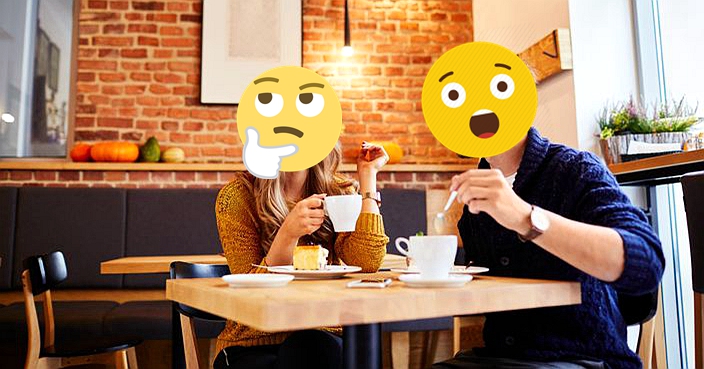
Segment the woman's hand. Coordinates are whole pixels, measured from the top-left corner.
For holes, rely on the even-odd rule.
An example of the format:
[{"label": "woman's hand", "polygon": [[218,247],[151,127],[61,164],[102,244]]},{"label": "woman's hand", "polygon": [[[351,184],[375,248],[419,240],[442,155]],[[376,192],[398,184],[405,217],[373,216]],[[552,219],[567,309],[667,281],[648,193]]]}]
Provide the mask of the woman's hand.
[{"label": "woman's hand", "polygon": [[364,141],[359,152],[357,159],[357,171],[361,178],[364,175],[374,175],[389,161],[389,157],[382,146],[370,143]]},{"label": "woman's hand", "polygon": [[296,239],[314,232],[320,228],[324,221],[325,216],[323,208],[323,202],[326,194],[315,194],[298,202],[286,217],[282,225],[280,232],[284,232],[288,236]]},{"label": "woman's hand", "polygon": [[501,225],[522,235],[527,234],[531,228],[530,221],[531,205],[520,198],[513,190],[507,182],[501,170],[479,169],[472,169],[453,177],[451,183],[451,190],[457,191],[457,201],[467,205],[470,212],[474,214],[485,212]]}]

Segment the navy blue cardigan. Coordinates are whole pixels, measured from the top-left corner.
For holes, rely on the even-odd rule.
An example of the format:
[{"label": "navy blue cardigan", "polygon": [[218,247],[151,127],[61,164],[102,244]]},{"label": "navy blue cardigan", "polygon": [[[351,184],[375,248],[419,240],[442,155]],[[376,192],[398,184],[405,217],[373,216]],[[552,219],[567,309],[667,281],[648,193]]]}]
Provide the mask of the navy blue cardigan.
[{"label": "navy blue cardigan", "polygon": [[[628,198],[621,192],[615,179],[595,155],[552,143],[540,136],[536,129],[531,128],[528,134],[527,145],[513,187],[515,192],[525,201],[575,221],[609,227],[617,231],[623,239],[625,254],[625,269],[619,279],[611,283],[606,283],[575,268],[532,243],[521,243],[515,232],[505,229],[484,212],[477,215],[469,213],[466,206],[458,227],[469,259],[477,265],[490,267],[490,275],[576,281],[581,283],[582,303],[578,305],[487,314],[484,332],[485,348],[479,354],[540,360],[598,359],[613,368],[641,367],[640,359],[627,346],[626,327],[618,308],[616,291],[635,295],[649,293],[658,287],[665,264],[660,243],[642,211],[631,204]],[[488,163],[482,159],[479,167],[488,168]]]}]

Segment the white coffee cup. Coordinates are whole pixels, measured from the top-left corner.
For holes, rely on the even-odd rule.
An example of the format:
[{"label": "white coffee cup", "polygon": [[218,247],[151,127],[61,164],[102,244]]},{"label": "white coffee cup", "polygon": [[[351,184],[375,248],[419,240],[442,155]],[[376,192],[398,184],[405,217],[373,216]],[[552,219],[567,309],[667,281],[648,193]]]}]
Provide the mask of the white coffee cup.
[{"label": "white coffee cup", "polygon": [[357,220],[361,212],[362,202],[362,197],[358,194],[349,195],[327,196],[325,198],[325,210],[333,223],[333,227],[336,232],[351,232],[355,230]]},{"label": "white coffee cup", "polygon": [[[448,277],[454,263],[457,250],[457,237],[454,235],[442,235],[440,236],[412,236],[407,239],[402,237],[395,239],[395,245],[399,252],[413,260],[413,265],[419,270],[421,279],[442,279]],[[400,244],[406,243],[408,250],[404,249]]]}]

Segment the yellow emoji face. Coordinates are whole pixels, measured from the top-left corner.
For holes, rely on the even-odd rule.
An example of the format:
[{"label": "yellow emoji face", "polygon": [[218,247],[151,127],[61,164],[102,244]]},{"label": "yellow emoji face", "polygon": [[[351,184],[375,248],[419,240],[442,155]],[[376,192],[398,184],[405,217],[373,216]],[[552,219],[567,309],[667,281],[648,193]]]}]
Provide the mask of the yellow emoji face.
[{"label": "yellow emoji face", "polygon": [[433,135],[446,147],[456,153],[470,157],[488,157],[500,154],[515,146],[527,133],[535,117],[537,108],[537,92],[534,80],[528,68],[516,54],[501,46],[486,42],[474,42],[458,46],[443,54],[434,64],[428,73],[424,82],[422,93],[422,107],[425,120]]},{"label": "yellow emoji face", "polygon": [[340,102],[332,87],[323,77],[308,69],[295,66],[286,66],[271,69],[260,75],[250,83],[242,95],[237,113],[238,132],[244,144],[243,159],[249,171],[260,178],[275,178],[279,171],[297,171],[307,169],[322,161],[333,149],[337,142],[342,129],[342,116]]}]

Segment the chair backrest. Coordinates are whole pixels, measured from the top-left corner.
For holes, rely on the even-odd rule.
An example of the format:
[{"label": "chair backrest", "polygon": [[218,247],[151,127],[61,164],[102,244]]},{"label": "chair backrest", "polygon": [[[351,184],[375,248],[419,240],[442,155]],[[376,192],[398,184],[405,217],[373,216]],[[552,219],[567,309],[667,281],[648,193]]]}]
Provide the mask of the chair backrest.
[{"label": "chair backrest", "polygon": [[[217,278],[229,274],[230,272],[228,265],[195,264],[177,261],[170,264],[170,279],[201,278]],[[214,321],[224,321],[224,319],[220,317],[201,311],[180,303],[176,303],[175,306],[177,311],[182,314],[192,318]]]},{"label": "chair backrest", "polygon": [[633,295],[618,294],[618,306],[622,316],[627,326],[644,323],[651,319],[657,313],[658,299],[658,290],[644,295],[633,296]]},{"label": "chair backrest", "polygon": [[704,293],[704,172],[696,172],[685,175],[681,179],[690,243],[692,279],[693,291],[700,293]]},{"label": "chair backrest", "polygon": [[36,296],[50,290],[57,285],[67,279],[67,270],[65,258],[61,251],[56,251],[48,254],[28,257],[23,262],[23,270],[28,271],[30,277],[32,294]]}]

